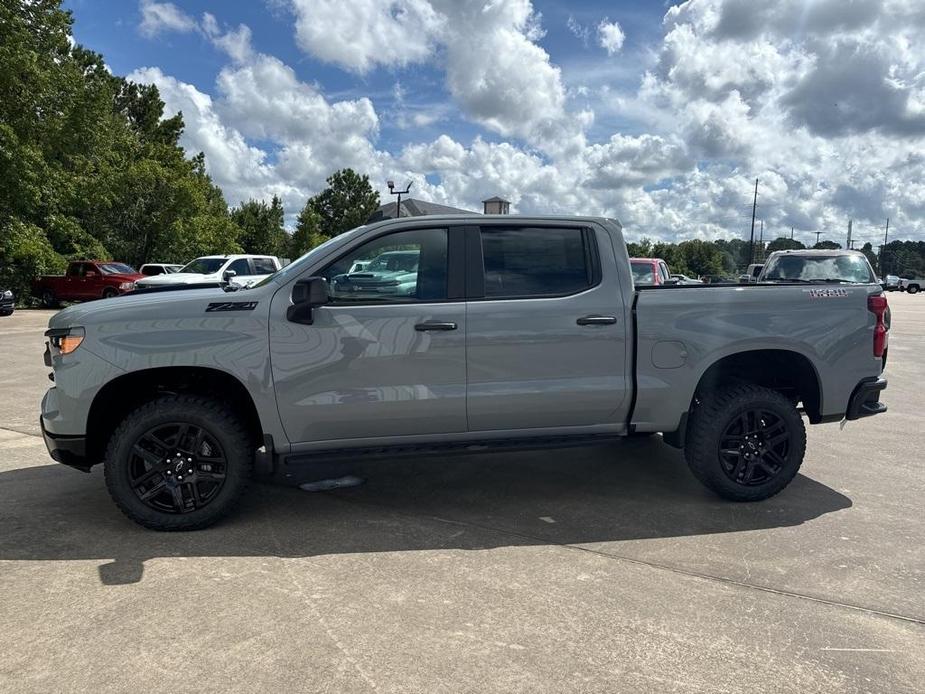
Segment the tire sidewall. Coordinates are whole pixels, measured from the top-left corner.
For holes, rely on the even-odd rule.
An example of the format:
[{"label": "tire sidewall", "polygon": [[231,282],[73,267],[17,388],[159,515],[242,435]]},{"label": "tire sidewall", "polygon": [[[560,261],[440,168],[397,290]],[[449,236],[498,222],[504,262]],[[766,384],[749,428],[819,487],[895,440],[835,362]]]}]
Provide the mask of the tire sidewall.
[{"label": "tire sidewall", "polygon": [[[226,514],[239,498],[249,479],[252,462],[243,427],[221,404],[182,396],[169,396],[144,405],[128,415],[112,437],[104,463],[104,472],[110,493],[117,504],[128,516],[145,527],[161,530],[185,530],[202,528],[210,525]],[[187,423],[203,428],[220,443],[226,459],[226,478],[216,497],[205,506],[189,513],[177,514],[166,513],[149,507],[137,496],[130,483],[129,466],[132,446],[142,434],[159,425],[173,422]]]}]

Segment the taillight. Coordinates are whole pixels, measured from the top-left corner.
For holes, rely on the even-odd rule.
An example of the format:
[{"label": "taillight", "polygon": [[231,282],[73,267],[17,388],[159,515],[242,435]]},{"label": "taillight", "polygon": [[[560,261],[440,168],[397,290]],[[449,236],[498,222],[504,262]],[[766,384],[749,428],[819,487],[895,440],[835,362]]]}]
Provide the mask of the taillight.
[{"label": "taillight", "polygon": [[882,357],[887,347],[888,337],[888,331],[885,322],[885,314],[888,308],[888,304],[886,296],[882,295],[868,296],[868,310],[874,314],[876,318],[876,322],[874,330],[873,347],[873,353],[875,357],[880,358]]}]

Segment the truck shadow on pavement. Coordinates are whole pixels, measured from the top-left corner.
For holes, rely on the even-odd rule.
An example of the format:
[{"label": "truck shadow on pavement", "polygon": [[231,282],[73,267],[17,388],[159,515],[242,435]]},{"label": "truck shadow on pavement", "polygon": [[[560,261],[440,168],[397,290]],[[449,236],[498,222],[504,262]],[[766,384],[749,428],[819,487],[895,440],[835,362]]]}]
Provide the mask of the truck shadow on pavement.
[{"label": "truck shadow on pavement", "polygon": [[140,582],[146,560],[153,558],[255,556],[301,557],[336,554],[426,550],[468,550],[537,545],[567,545],[738,532],[793,526],[851,506],[849,497],[800,474],[783,493],[762,503],[736,504],[716,498],[691,477],[680,453],[655,438],[564,450],[367,461],[342,466],[342,470],[365,478],[364,486],[325,493],[308,493],[295,488],[258,484],[252,485],[239,509],[221,524],[200,532],[160,533],[144,530],[121,515],[107,495],[99,467],[87,476],[54,464],[0,472],[0,560],[111,560],[98,568],[101,582],[112,585]]}]

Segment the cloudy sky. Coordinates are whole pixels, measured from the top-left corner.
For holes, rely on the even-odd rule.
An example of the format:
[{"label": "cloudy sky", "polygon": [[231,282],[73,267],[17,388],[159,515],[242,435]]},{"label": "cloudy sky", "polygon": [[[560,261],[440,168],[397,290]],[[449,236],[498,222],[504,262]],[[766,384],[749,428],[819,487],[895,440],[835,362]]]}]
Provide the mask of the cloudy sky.
[{"label": "cloudy sky", "polygon": [[414,181],[413,196],[478,211],[483,198],[501,194],[521,213],[601,214],[620,218],[631,236],[671,239],[743,236],[748,231],[754,178],[759,178],[759,214],[770,237],[795,229],[796,239],[814,241],[816,232],[843,242],[849,218],[854,218],[855,239],[877,243],[888,215],[895,237],[925,239],[925,4],[920,0],[692,0],[683,3],[545,0],[256,0],[246,2],[68,0],[75,17],[75,39],[102,53],[115,73],[157,85],[170,113],[182,110],[186,124],[183,143],[191,153],[205,151],[209,171],[231,202],[280,195],[290,220],[331,171],[348,166],[368,174],[385,195],[385,180]]}]

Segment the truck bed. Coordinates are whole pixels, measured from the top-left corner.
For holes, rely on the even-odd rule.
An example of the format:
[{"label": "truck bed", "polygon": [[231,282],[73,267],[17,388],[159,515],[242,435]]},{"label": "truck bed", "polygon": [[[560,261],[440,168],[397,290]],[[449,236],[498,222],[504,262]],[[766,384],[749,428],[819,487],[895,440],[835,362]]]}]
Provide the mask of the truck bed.
[{"label": "truck bed", "polygon": [[692,393],[707,370],[726,356],[745,351],[795,352],[806,358],[827,390],[821,393],[820,412],[824,418],[843,414],[853,389],[861,379],[868,376],[881,360],[873,355],[872,346],[875,316],[867,310],[868,295],[881,293],[877,285],[780,284],[750,285],[694,285],[636,288],[632,310],[635,329],[637,393],[632,422],[639,431],[675,431],[691,404],[673,393]]}]

